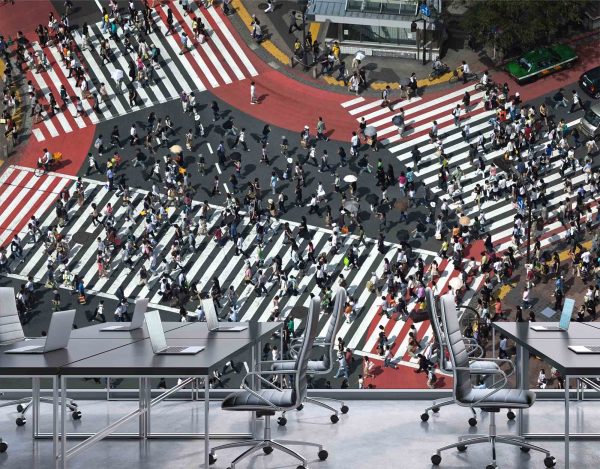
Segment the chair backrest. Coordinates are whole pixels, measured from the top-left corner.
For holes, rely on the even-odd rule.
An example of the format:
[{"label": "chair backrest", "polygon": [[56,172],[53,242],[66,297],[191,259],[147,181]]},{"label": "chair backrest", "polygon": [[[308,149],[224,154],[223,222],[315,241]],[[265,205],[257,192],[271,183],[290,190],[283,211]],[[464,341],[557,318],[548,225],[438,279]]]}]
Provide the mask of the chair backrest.
[{"label": "chair backrest", "polygon": [[295,403],[295,407],[302,404],[307,394],[307,371],[310,354],[317,332],[320,307],[320,298],[316,296],[312,298],[309,308],[303,342],[296,358],[294,369],[296,371],[294,387],[293,391],[294,393],[293,399]]},{"label": "chair backrest", "polygon": [[[442,296],[440,299],[441,310],[444,330],[451,362],[454,372],[454,397],[458,402],[472,390],[471,375],[469,369],[470,361],[459,325],[458,317],[458,313],[453,295],[449,293]],[[456,368],[464,368],[464,370],[459,370]]]},{"label": "chair backrest", "polygon": [[446,358],[447,342],[439,314],[438,305],[438,301],[431,288],[426,288],[426,294],[429,317],[434,337],[440,347],[439,365],[441,372],[452,373],[452,368]]},{"label": "chair backrest", "polygon": [[325,343],[329,344],[327,352],[324,354],[323,363],[327,369],[331,368],[331,364],[333,363],[335,350],[334,349],[334,344],[335,336],[340,326],[340,322],[345,306],[347,299],[347,293],[345,289],[340,287],[334,292],[335,296],[333,309],[328,328],[324,339]]},{"label": "chair backrest", "polygon": [[17,309],[14,289],[9,287],[0,287],[0,343],[2,345],[24,340],[25,338],[19,315]]}]

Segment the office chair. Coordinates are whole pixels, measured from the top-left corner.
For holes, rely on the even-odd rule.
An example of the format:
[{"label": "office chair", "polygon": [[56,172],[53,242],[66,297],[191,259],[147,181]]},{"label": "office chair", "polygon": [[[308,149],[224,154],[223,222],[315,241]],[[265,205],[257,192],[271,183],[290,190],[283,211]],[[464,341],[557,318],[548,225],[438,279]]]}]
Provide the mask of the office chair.
[{"label": "office chair", "polygon": [[[437,305],[437,301],[431,289],[427,287],[426,291],[429,317],[434,336],[440,346],[440,354],[439,369],[444,375],[452,376],[452,366],[446,358],[446,352],[448,348],[446,338],[441,325]],[[475,339],[463,337],[470,361],[471,374],[483,377],[488,375],[501,374],[499,365],[493,361],[481,360],[476,360],[483,356],[484,351]],[[426,423],[429,419],[429,412],[438,413],[441,407],[452,405],[456,403],[454,396],[440,401],[435,400],[421,415],[421,420]],[[476,411],[471,407],[473,415],[468,421],[470,426],[475,426],[478,424]],[[512,410],[508,410],[507,415],[508,420],[514,420],[516,416]]]},{"label": "office chair", "polygon": [[[292,370],[248,371],[244,378],[241,391],[235,392],[227,396],[222,403],[222,409],[228,411],[235,411],[256,412],[256,416],[265,418],[263,439],[244,440],[221,445],[211,449],[209,457],[210,465],[216,462],[215,452],[227,448],[250,446],[247,450],[242,453],[231,462],[229,469],[234,469],[238,463],[260,449],[266,454],[270,454],[275,449],[286,453],[303,462],[297,469],[306,469],[308,461],[305,457],[291,449],[289,445],[301,445],[314,446],[318,448],[318,456],[321,461],[327,459],[328,453],[321,444],[301,441],[277,440],[272,439],[270,420],[277,412],[295,409],[304,402],[307,392],[307,373],[309,357],[317,331],[318,319],[319,298],[315,297],[311,301],[310,313],[307,318],[305,337]],[[293,375],[294,379],[293,387],[289,389],[281,389],[263,375],[283,375]],[[254,382],[268,387],[264,389],[252,389],[248,383],[248,378],[253,378]]]},{"label": "office chair", "polygon": [[496,469],[496,443],[502,443],[519,447],[524,452],[532,450],[541,452],[545,454],[544,465],[549,468],[555,466],[555,460],[546,449],[528,443],[523,438],[516,435],[496,435],[495,414],[502,409],[513,408],[523,409],[531,407],[535,401],[535,393],[528,390],[514,389],[506,389],[508,379],[514,372],[514,366],[510,360],[502,359],[479,359],[485,361],[493,361],[499,364],[510,364],[512,370],[508,375],[501,369],[501,386],[490,389],[479,389],[473,388],[471,380],[472,374],[468,355],[459,325],[454,297],[449,293],[440,298],[443,326],[446,333],[448,348],[454,376],[453,395],[458,405],[478,408],[489,413],[490,419],[488,434],[475,436],[471,435],[460,437],[458,442],[437,449],[436,453],[431,458],[432,465],[438,465],[442,462],[441,452],[453,448],[461,452],[465,451],[471,445],[490,442],[492,447],[492,463],[486,466],[486,469]]},{"label": "office chair", "polygon": [[[328,374],[332,371],[334,362],[334,345],[335,335],[339,329],[340,325],[340,321],[347,299],[347,294],[345,289],[340,287],[334,293],[334,304],[332,314],[326,334],[323,338],[316,337],[314,343],[313,348],[325,348],[326,350],[321,360],[309,360],[307,373],[310,375],[323,375]],[[348,406],[341,400],[323,397],[317,398],[312,398],[307,396],[304,402],[314,404],[330,410],[334,412],[330,417],[331,422],[335,424],[339,421],[339,413],[337,409],[322,401],[335,402],[341,404],[340,412],[345,415],[349,410]],[[293,369],[296,360],[281,360],[273,362],[261,362],[260,366],[266,363],[272,363],[272,370],[280,371]],[[304,340],[304,336],[294,340],[290,345],[290,349],[292,356],[296,356]],[[287,422],[284,410],[283,415],[276,420],[280,426],[285,426]],[[309,312],[310,315],[315,314],[314,310]],[[302,410],[303,406],[301,406],[296,410]]]},{"label": "office chair", "polygon": [[[14,289],[9,287],[0,287],[0,345],[5,345],[24,340],[26,339],[23,330],[17,309]],[[23,426],[26,422],[26,413],[34,402],[31,396],[0,403],[0,408],[17,404],[16,410],[21,414],[16,420],[17,426]],[[72,418],[78,421],[81,417],[81,413],[78,409],[77,405],[72,399],[67,399],[67,406],[71,412]],[[52,404],[54,399],[48,397],[40,397],[40,402]]]}]

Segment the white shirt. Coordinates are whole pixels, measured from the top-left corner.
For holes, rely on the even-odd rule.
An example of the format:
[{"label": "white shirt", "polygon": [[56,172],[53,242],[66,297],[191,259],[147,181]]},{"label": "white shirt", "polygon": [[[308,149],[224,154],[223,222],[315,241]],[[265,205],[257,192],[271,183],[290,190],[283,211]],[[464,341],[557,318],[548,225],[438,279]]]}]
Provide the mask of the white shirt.
[{"label": "white shirt", "polygon": [[466,73],[470,73],[470,69],[467,63],[466,63],[462,65],[462,69],[464,74]]}]

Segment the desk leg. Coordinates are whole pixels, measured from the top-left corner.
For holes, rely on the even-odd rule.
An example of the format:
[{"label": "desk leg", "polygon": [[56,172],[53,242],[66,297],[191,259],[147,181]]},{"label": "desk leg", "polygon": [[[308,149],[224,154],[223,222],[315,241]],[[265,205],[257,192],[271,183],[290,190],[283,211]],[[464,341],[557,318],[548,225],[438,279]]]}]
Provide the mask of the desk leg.
[{"label": "desk leg", "polygon": [[40,399],[40,379],[34,376],[32,379],[32,438],[37,438],[39,431],[39,415],[40,405],[39,407]]},{"label": "desk leg", "polygon": [[60,379],[61,395],[61,415],[60,422],[61,430],[60,428],[61,438],[61,469],[66,469],[67,458],[66,457],[66,443],[67,435],[65,427],[66,421],[66,381],[66,377],[61,375]]},{"label": "desk leg", "polygon": [[570,395],[569,390],[569,384],[570,376],[566,375],[564,380],[565,400],[565,428],[564,439],[565,443],[564,468],[569,469],[569,434],[570,430],[569,413],[569,399]]},{"label": "desk leg", "polygon": [[205,453],[205,468],[208,469],[209,467],[210,438],[209,425],[209,409],[210,405],[209,398],[209,388],[210,390],[209,381],[209,373],[205,378],[205,387],[204,391],[205,407]]},{"label": "desk leg", "polygon": [[146,439],[151,432],[151,409],[152,407],[151,402],[152,398],[151,389],[151,384],[149,378],[145,378],[146,382],[145,383],[145,391],[146,409],[147,413],[145,421],[146,426],[145,431],[145,437]]},{"label": "desk leg", "polygon": [[[529,365],[530,355],[528,349],[518,344],[517,345],[517,383],[518,388],[523,390],[528,389],[529,377]],[[519,436],[523,436],[524,430],[524,414],[523,409],[519,409],[518,414],[518,432]]]},{"label": "desk leg", "polygon": [[52,404],[53,408],[53,422],[52,426],[53,430],[53,448],[54,464],[56,469],[60,468],[60,458],[58,445],[59,433],[59,424],[58,420],[59,416],[59,410],[58,408],[59,404],[58,377],[53,376],[52,380],[53,384],[53,400]]},{"label": "desk leg", "polygon": [[138,434],[140,439],[143,439],[146,428],[146,392],[144,378],[139,378],[138,385],[139,390],[138,393],[138,408],[140,412],[138,419]]}]

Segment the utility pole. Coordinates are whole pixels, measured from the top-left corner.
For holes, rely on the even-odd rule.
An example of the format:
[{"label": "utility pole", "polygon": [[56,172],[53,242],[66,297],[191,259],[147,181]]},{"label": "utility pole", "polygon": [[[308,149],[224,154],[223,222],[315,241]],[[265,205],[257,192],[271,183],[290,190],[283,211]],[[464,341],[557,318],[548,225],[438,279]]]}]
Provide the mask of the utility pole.
[{"label": "utility pole", "polygon": [[530,264],[530,254],[532,226],[531,227],[532,221],[532,208],[531,199],[528,193],[526,196],[528,214],[527,217],[527,248],[526,255],[527,263]]},{"label": "utility pole", "polygon": [[427,31],[426,18],[424,14],[423,16],[423,51],[422,64],[425,65],[426,63],[426,53],[427,43],[426,39],[427,35]]}]

